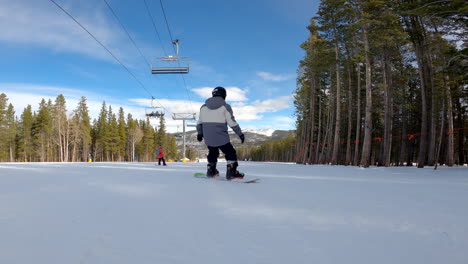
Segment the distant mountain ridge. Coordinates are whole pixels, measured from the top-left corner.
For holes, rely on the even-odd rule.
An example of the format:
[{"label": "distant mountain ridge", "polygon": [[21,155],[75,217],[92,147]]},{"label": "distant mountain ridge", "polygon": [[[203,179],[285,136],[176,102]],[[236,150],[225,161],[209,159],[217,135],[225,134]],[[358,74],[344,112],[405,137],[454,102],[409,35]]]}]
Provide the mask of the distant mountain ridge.
[{"label": "distant mountain ridge", "polygon": [[[245,146],[255,147],[259,146],[266,142],[273,140],[277,140],[285,138],[291,133],[295,133],[295,130],[286,130],[264,129],[244,129],[243,132],[246,139],[242,145],[239,138],[230,128],[229,133],[231,141],[235,148],[242,147],[247,147]],[[202,142],[198,142],[196,138],[197,134],[196,130],[186,131],[186,147],[192,149],[196,150],[200,155],[202,157],[206,156],[208,152],[206,145]],[[177,133],[167,133],[170,135],[176,136],[176,141],[179,152],[182,148],[183,140],[182,135],[182,131]]]}]

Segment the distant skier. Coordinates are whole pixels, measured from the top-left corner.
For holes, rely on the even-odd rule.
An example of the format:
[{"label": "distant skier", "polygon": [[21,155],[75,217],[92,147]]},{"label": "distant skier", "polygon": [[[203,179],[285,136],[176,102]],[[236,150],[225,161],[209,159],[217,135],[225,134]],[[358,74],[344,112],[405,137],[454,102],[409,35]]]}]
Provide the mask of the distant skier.
[{"label": "distant skier", "polygon": [[163,165],[166,166],[166,163],[164,157],[164,153],[163,149],[161,145],[160,144],[157,150],[156,149],[156,153],[158,160],[158,165],[161,165],[161,161],[163,161]]},{"label": "distant skier", "polygon": [[197,140],[201,142],[204,138],[209,151],[206,177],[215,177],[219,176],[219,172],[216,167],[220,149],[224,153],[227,163],[227,167],[226,176],[227,180],[236,179],[243,179],[244,175],[237,170],[238,164],[236,151],[230,142],[227,125],[238,135],[242,143],[244,143],[245,137],[234,117],[231,106],[225,102],[226,95],[226,90],[222,87],[216,87],[212,92],[212,97],[207,99],[205,103],[200,109],[200,114],[197,126]]}]

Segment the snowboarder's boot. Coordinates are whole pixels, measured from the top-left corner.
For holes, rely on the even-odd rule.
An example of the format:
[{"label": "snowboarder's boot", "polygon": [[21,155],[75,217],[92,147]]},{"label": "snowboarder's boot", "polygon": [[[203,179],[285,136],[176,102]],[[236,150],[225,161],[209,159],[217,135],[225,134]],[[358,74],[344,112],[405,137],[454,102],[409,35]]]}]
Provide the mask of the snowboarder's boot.
[{"label": "snowboarder's boot", "polygon": [[216,163],[208,163],[207,167],[207,171],[206,175],[208,178],[217,177],[219,176],[219,172],[216,168]]},{"label": "snowboarder's boot", "polygon": [[238,179],[243,179],[245,174],[238,171],[237,172],[238,162],[236,161],[227,161],[227,165],[226,178],[227,180]]}]

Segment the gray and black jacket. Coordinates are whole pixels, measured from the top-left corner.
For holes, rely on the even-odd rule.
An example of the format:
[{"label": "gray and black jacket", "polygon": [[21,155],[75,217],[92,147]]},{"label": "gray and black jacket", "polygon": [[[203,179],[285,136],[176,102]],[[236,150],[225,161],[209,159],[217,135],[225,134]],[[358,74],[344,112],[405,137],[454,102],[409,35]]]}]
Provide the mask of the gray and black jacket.
[{"label": "gray and black jacket", "polygon": [[243,135],[239,125],[235,120],[231,106],[225,102],[225,101],[222,97],[216,96],[217,97],[212,97],[206,100],[205,104],[200,109],[200,114],[197,126],[197,131],[199,135],[203,135],[206,145],[212,147],[216,147],[224,145],[230,142],[227,125],[229,125],[238,136]]}]

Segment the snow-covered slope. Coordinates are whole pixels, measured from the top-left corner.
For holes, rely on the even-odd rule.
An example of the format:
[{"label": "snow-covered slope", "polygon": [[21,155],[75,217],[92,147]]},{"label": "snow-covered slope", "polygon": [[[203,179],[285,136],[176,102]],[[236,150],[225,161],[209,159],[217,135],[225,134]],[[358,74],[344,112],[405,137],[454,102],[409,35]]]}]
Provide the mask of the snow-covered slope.
[{"label": "snow-covered slope", "polygon": [[[171,163],[166,167],[145,163],[54,163],[0,164],[0,263],[42,264],[57,263],[149,263],[199,263],[208,264],[231,263],[295,263],[357,263],[361,264],[430,263],[468,263],[468,168],[417,169],[413,168],[377,168],[363,169],[354,167],[308,166],[290,164],[241,162],[240,169],[252,178],[261,178],[261,184],[243,184],[194,178],[192,173],[205,171],[206,163]],[[224,174],[225,167],[220,162],[219,169]]]},{"label": "snow-covered slope", "polygon": [[271,137],[276,130],[274,129],[245,129],[244,132],[245,134],[245,132],[254,133],[267,136],[270,137]]}]

